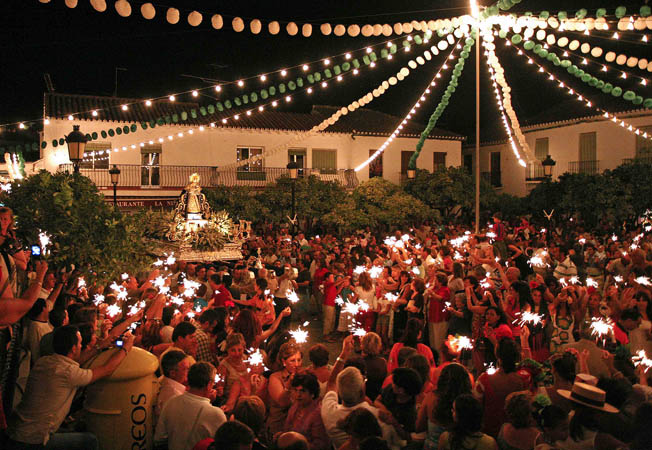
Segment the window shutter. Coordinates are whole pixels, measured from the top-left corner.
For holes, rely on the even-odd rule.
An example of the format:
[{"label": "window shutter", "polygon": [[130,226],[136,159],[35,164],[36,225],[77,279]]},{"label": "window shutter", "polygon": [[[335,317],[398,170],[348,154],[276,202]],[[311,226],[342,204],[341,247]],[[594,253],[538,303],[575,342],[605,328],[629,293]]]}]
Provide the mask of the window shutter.
[{"label": "window shutter", "polygon": [[596,161],[596,132],[591,132],[589,133],[584,133],[580,134],[580,153],[579,157],[580,161]]}]

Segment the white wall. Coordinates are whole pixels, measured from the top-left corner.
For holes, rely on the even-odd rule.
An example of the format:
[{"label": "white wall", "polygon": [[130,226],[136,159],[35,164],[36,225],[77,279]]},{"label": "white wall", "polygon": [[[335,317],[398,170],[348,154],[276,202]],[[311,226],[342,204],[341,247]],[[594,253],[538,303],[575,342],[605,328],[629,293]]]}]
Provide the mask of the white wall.
[{"label": "white wall", "polygon": [[[167,125],[144,130],[139,126],[138,132],[98,140],[93,142],[107,142],[120,151],[111,153],[110,164],[141,164],[138,143],[153,140],[157,143],[160,136],[174,135],[172,142],[166,138],[162,145],[161,165],[222,166],[236,161],[236,147],[241,146],[262,147],[267,150],[282,145],[292,140],[295,134],[287,131],[253,130],[208,127],[200,133],[195,126],[193,136],[186,133],[189,127]],[[312,149],[337,149],[337,168],[342,169],[353,169],[369,157],[369,151],[379,148],[386,139],[382,137],[352,136],[348,134],[326,132],[309,138],[293,147],[307,149],[306,167],[312,167]],[[66,145],[52,149],[51,141],[71,132],[73,124],[79,124],[82,133],[92,133],[132,124],[112,122],[52,120],[45,128],[44,137],[49,147],[41,152],[46,170],[56,171],[60,164],[69,163]],[[425,143],[418,161],[417,167],[433,171],[433,152],[447,152],[446,166],[457,166],[461,164],[461,142],[428,139]],[[417,138],[398,138],[385,150],[383,157],[383,176],[387,179],[398,184],[401,165],[401,150],[415,150]],[[288,162],[288,152],[284,150],[265,158],[264,167],[285,167]],[[368,168],[357,173],[358,179],[363,181],[368,179]],[[184,137],[177,139],[177,133],[184,131]],[[125,145],[128,150],[121,150]],[[131,145],[137,146],[132,150]]]}]

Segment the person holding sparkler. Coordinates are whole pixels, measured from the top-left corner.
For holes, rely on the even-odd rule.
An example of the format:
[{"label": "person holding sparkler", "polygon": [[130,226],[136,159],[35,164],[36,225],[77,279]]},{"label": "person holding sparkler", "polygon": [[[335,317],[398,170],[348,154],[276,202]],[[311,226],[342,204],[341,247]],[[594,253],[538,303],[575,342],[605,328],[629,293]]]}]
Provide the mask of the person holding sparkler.
[{"label": "person holding sparkler", "polygon": [[268,384],[269,412],[267,423],[268,431],[273,435],[278,432],[282,431],[286,416],[291,404],[291,391],[292,381],[301,368],[302,362],[302,354],[300,348],[292,340],[283,344],[280,349],[277,356],[278,362],[283,368],[270,376]]}]

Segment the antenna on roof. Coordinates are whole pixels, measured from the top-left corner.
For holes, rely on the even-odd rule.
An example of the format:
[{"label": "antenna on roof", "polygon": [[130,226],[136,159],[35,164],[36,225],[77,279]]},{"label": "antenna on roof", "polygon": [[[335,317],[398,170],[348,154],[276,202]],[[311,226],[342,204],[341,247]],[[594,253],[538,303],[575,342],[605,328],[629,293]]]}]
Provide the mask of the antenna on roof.
[{"label": "antenna on roof", "polygon": [[47,89],[49,93],[55,92],[55,90],[51,77],[49,73],[44,73],[44,78],[46,86]]}]

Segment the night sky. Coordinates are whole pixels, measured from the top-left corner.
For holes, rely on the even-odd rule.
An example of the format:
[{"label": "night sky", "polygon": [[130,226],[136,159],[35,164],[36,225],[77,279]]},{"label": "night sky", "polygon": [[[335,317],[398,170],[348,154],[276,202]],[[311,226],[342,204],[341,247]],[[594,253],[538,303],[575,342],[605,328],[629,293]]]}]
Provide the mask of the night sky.
[{"label": "night sky", "polygon": [[[145,20],[140,13],[141,2],[131,1],[132,17],[122,18],[115,11],[112,0],[107,0],[107,12],[97,13],[87,0],[81,0],[75,9],[66,8],[63,0],[42,4],[35,0],[2,0],[0,5],[0,120],[2,124],[43,117],[44,72],[50,74],[56,92],[95,95],[113,95],[115,87],[115,67],[124,68],[118,72],[117,95],[121,97],[149,98],[212,85],[218,80],[230,81],[272,71],[379,43],[387,39],[383,37],[353,38],[323,37],[319,31],[319,23],[393,23],[410,19],[425,20],[450,17],[468,12],[468,1],[432,1],[412,0],[408,2],[372,1],[293,1],[241,0],[236,2],[189,0],[165,0],[164,5],[180,8],[182,18],[176,26],[166,23],[164,9],[156,1],[157,15],[152,21]],[[522,124],[543,118],[563,118],[588,112],[515,55],[512,49],[498,43],[498,53],[513,91],[513,105]],[[382,61],[374,71],[312,96],[296,95],[291,110],[308,112],[313,104],[346,105],[395,72],[418,54],[414,51],[397,57],[389,63]],[[469,58],[459,85],[437,126],[474,138],[474,59]],[[443,59],[446,51],[367,107],[400,116],[404,116]],[[484,60],[481,66],[483,96],[482,105],[482,137],[484,141],[505,138]],[[605,6],[612,15],[616,5],[614,1],[523,1],[510,11],[517,12],[549,10],[552,14],[563,8],[570,13],[583,7],[594,13],[596,7]],[[632,104],[601,93],[548,63],[560,78],[607,110],[614,112],[633,109]],[[652,58],[650,48],[644,44],[610,41],[610,32],[595,33],[590,37],[567,31],[566,36],[601,44],[603,48],[632,56]],[[289,21],[313,23],[313,37],[289,36],[284,31],[273,37],[266,32],[265,23],[270,20]],[[583,67],[594,75],[650,98],[650,85],[642,86],[634,79],[621,80],[616,63],[606,75],[595,65]],[[231,17],[259,18],[263,23],[263,32],[256,36],[247,31],[236,33],[230,28]],[[203,12],[204,22],[196,29],[187,24],[186,17],[191,9]],[[435,94],[415,119],[425,123],[437,104]],[[262,87],[261,82],[251,81],[245,89],[230,88],[221,94],[223,98]],[[223,14],[226,28],[218,31],[210,26],[210,16],[215,13]],[[631,2],[617,2],[628,7],[628,12],[636,12],[645,1]],[[631,73],[652,78],[650,72],[627,68]],[[628,40],[639,41],[643,32],[629,33]],[[446,86],[441,82],[439,97]]]}]

